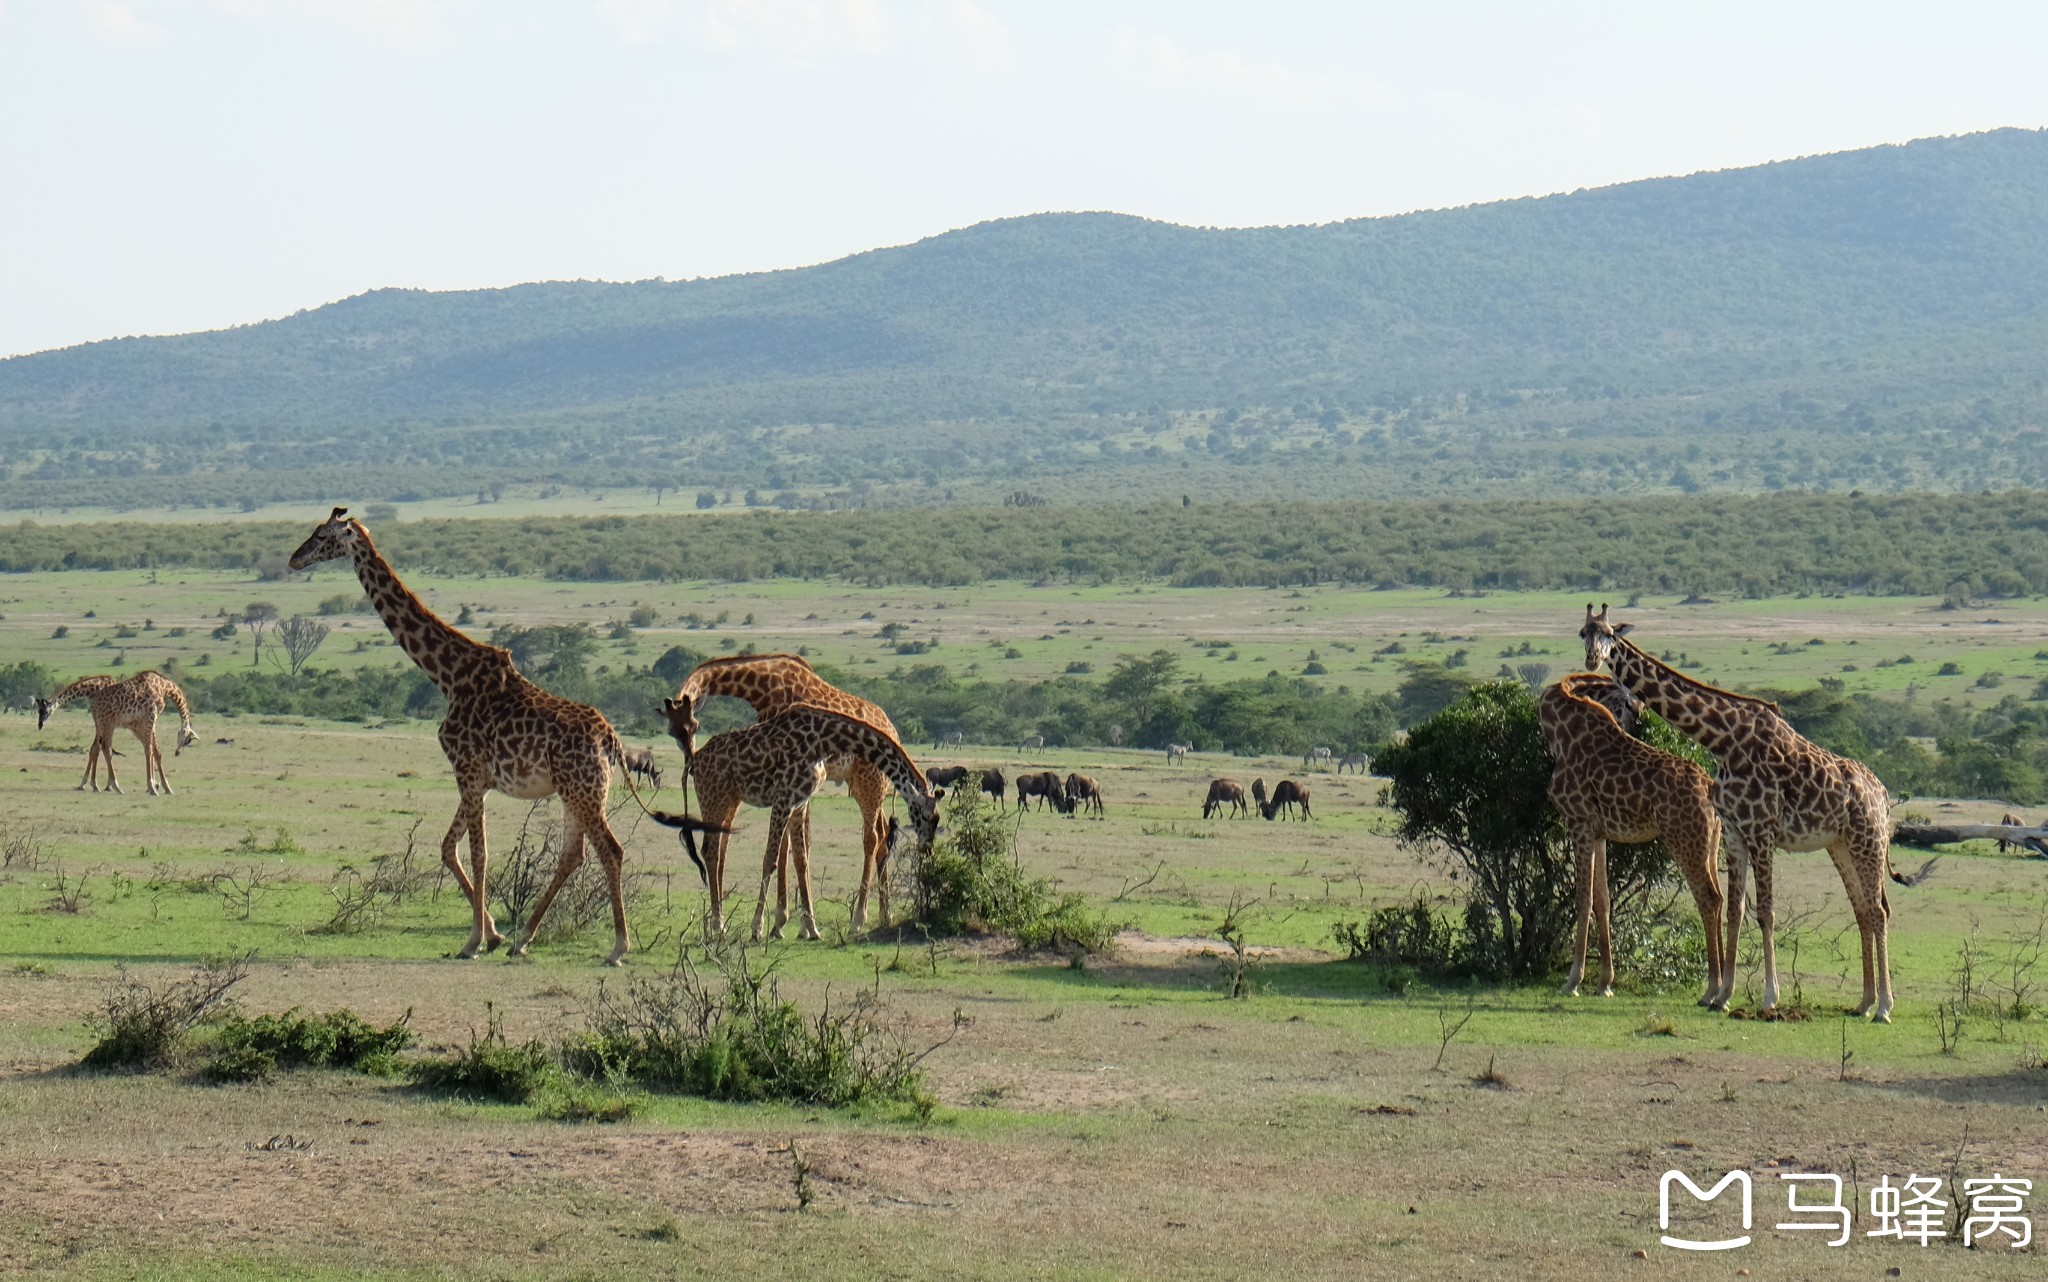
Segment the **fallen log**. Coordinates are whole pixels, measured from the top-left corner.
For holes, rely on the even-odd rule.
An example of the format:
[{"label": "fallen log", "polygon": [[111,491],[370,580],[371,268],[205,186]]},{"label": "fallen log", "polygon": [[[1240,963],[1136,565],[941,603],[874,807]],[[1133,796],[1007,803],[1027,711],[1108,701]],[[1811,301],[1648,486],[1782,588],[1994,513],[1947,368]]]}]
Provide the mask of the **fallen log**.
[{"label": "fallen log", "polygon": [[1981,839],[2006,842],[2025,847],[2037,858],[2048,858],[2048,827],[2035,827],[1995,824],[1957,823],[1953,824],[1901,824],[1896,827],[1893,840],[1896,844],[1930,849],[1940,845]]}]

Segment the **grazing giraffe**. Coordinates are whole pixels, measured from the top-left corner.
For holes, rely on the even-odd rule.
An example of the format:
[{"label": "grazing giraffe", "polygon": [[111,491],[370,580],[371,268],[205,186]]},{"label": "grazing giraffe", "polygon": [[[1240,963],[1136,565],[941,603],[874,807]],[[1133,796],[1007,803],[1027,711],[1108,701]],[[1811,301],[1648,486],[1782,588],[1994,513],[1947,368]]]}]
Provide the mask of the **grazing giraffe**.
[{"label": "grazing giraffe", "polygon": [[[813,705],[798,705],[747,726],[717,735],[691,753],[690,775],[697,783],[699,811],[718,833],[707,843],[704,875],[710,898],[709,929],[722,933],[725,864],[731,824],[742,803],[770,809],[771,817],[752,937],[761,939],[768,883],[786,857],[794,866],[800,901],[802,939],[818,939],[809,871],[807,824],[803,812],[826,776],[826,761],[851,759],[867,766],[904,796],[921,851],[929,851],[938,821],[936,802],[946,794],[932,787],[892,733],[861,718]],[[687,697],[663,704],[679,743],[695,729],[694,711]],[[779,938],[788,918],[786,889],[782,894],[773,934]],[[657,812],[659,822],[673,822]]]},{"label": "grazing giraffe", "polygon": [[1927,874],[1906,878],[1890,868],[1890,799],[1882,783],[1866,766],[1820,748],[1791,728],[1773,703],[1708,686],[1655,659],[1626,639],[1633,625],[1612,625],[1604,604],[1597,615],[1589,602],[1581,631],[1588,670],[1606,665],[1619,684],[1716,757],[1715,803],[1722,820],[1729,874],[1721,980],[1709,1005],[1725,1005],[1733,991],[1737,940],[1745,908],[1745,886],[1750,865],[1755,867],[1765,975],[1762,1010],[1774,1009],[1778,999],[1771,874],[1773,852],[1826,849],[1843,881],[1862,938],[1863,1000],[1854,1013],[1888,1024],[1893,1001],[1889,971],[1887,878],[1911,886]]},{"label": "grazing giraffe", "polygon": [[[484,800],[491,789],[528,801],[559,794],[564,808],[561,853],[554,875],[532,911],[512,956],[525,956],[556,894],[584,860],[586,838],[595,846],[609,886],[616,942],[605,964],[618,966],[629,948],[622,875],[624,850],[607,821],[605,809],[614,766],[624,769],[625,749],[611,726],[597,710],[556,696],[523,677],[506,650],[477,642],[443,621],[404,585],[374,545],[365,527],[338,507],[289,558],[291,570],[304,570],[326,561],[348,557],[371,602],[396,641],[446,697],[448,709],[437,736],[456,776],[461,801],[442,842],[442,862],[453,874],[472,908],[472,932],[457,956],[470,959],[505,942],[489,910],[486,895],[487,853]],[[470,871],[465,874],[457,850],[465,831],[470,843]]]},{"label": "grazing giraffe", "polygon": [[[897,740],[895,728],[882,708],[838,689],[818,675],[804,658],[791,654],[734,655],[707,660],[692,671],[663,709],[670,722],[670,732],[685,754],[686,772],[691,769],[697,728],[695,712],[707,695],[739,698],[754,707],[758,722],[798,706],[820,707],[862,720]],[[876,896],[881,925],[888,925],[890,912],[886,866],[888,855],[885,808],[891,787],[887,776],[862,756],[849,755],[826,760],[827,779],[846,784],[862,815],[862,868],[851,919],[854,930],[866,927],[871,886]],[[687,723],[677,721],[674,709],[687,708]],[[808,825],[807,811],[800,821]]]},{"label": "grazing giraffe", "polygon": [[186,697],[174,681],[155,670],[143,670],[122,681],[103,674],[76,679],[49,699],[37,698],[38,730],[66,703],[86,698],[94,721],[94,737],[88,751],[88,765],[77,789],[98,791],[97,767],[100,756],[105,755],[110,792],[122,792],[115,777],[113,738],[115,730],[126,729],[134,733],[144,746],[145,779],[149,795],[157,795],[159,782],[165,795],[172,794],[155,734],[155,726],[167,700],[178,707],[181,722],[173,755],[198,742]]},{"label": "grazing giraffe", "polygon": [[1573,963],[1562,993],[1575,996],[1583,979],[1591,920],[1597,914],[1603,962],[1599,995],[1613,995],[1614,969],[1607,843],[1638,843],[1660,837],[1686,881],[1700,913],[1707,950],[1708,976],[1701,1005],[1712,1005],[1719,995],[1723,969],[1720,923],[1724,902],[1715,867],[1722,823],[1714,805],[1712,779],[1696,764],[1652,747],[1633,737],[1633,709],[1623,701],[1630,725],[1621,723],[1609,699],[1617,692],[1627,701],[1628,693],[1609,677],[1589,673],[1568,675],[1541,693],[1538,717],[1553,764],[1547,793],[1572,836],[1576,858],[1576,914]]}]

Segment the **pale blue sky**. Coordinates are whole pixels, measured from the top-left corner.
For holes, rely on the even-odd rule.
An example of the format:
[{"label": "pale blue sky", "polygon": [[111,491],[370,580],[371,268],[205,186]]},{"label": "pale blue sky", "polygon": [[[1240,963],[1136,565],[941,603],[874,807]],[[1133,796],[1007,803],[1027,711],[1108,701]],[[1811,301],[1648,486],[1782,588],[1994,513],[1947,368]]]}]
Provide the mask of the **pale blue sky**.
[{"label": "pale blue sky", "polygon": [[2048,125],[2048,6],[1835,4],[1130,3],[1029,0],[0,0],[0,356],[132,333],[176,333],[275,317],[378,286],[482,287],[537,279],[683,277],[802,265],[994,218],[1054,209],[1109,209],[1197,225],[1304,223],[1498,199],[2009,125]]}]

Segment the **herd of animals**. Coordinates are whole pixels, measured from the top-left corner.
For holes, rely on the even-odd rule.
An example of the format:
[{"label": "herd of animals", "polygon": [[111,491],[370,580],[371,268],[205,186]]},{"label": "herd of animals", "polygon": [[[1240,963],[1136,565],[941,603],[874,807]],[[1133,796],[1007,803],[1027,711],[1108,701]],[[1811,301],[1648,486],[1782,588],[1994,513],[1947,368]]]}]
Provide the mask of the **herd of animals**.
[{"label": "herd of animals", "polygon": [[[1887,881],[1916,884],[1890,867],[1890,797],[1869,768],[1806,741],[1767,702],[1701,684],[1628,641],[1630,629],[1588,603],[1581,631],[1587,669],[1543,690],[1537,712],[1554,765],[1549,794],[1572,837],[1577,861],[1577,916],[1567,994],[1581,987],[1592,930],[1597,926],[1603,959],[1600,993],[1611,994],[1614,977],[1606,844],[1662,838],[1692,894],[1706,932],[1708,977],[1700,1005],[1722,1010],[1731,998],[1749,874],[1754,870],[1764,972],[1763,1011],[1777,1005],[1772,861],[1775,850],[1827,850],[1843,881],[1862,941],[1862,1015],[1890,1021]],[[918,767],[882,708],[831,686],[797,655],[743,655],[705,661],[661,707],[684,758],[685,804],[694,783],[698,814],[647,813],[675,830],[710,891],[710,929],[723,930],[727,841],[743,804],[771,812],[752,931],[763,934],[770,878],[778,882],[774,935],[789,921],[788,881],[796,881],[801,937],[818,938],[811,883],[808,803],[827,779],[846,784],[861,813],[862,864],[851,924],[866,928],[872,893],[882,925],[889,921],[887,862],[901,825],[887,814],[890,792],[902,795],[919,851],[932,847],[946,788],[973,787],[1014,806],[1103,814],[1102,788],[1088,775],[1030,772],[1009,780],[1000,768]],[[644,810],[635,776],[660,787],[661,772],[650,749],[627,749],[599,711],[552,694],[523,677],[506,651],[477,642],[439,618],[403,584],[360,523],[338,507],[289,558],[295,572],[345,558],[395,640],[445,695],[448,707],[438,738],[454,772],[460,799],[440,852],[471,907],[471,934],[457,955],[470,958],[506,943],[488,907],[484,796],[493,789],[519,799],[562,798],[560,861],[510,954],[525,954],[556,895],[594,846],[608,882],[616,939],[606,964],[617,965],[629,949],[620,844],[605,813],[614,768]],[[149,670],[123,680],[90,675],[37,702],[39,726],[66,703],[87,701],[95,731],[81,787],[96,790],[101,759],[115,793],[113,734],[127,729],[143,742],[147,791],[170,793],[154,726],[167,702],[179,709],[178,751],[197,742],[185,696],[169,678]],[[1217,777],[1201,802],[1202,817],[1311,817],[1309,787],[1293,779],[1250,787]],[[1646,706],[1715,757],[1717,774],[1645,744],[1633,731]],[[755,708],[754,723],[696,742],[703,699],[734,696]],[[1366,758],[1312,748],[1303,765],[1366,770]],[[1168,762],[1184,761],[1191,745],[1169,744]],[[1716,855],[1724,846],[1728,885],[1719,884]]]}]

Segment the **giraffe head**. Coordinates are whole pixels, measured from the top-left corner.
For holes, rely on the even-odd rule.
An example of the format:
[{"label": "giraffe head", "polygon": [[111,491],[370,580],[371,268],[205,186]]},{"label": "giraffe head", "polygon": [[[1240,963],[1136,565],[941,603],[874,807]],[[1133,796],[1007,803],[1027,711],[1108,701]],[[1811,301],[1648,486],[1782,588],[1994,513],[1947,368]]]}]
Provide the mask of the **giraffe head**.
[{"label": "giraffe head", "polygon": [[665,699],[659,707],[667,721],[669,732],[684,754],[686,773],[694,758],[695,736],[699,728],[699,723],[694,711],[694,700],[686,695],[679,699]]},{"label": "giraffe head", "polygon": [[188,722],[182,725],[177,735],[174,750],[174,756],[181,756],[183,747],[196,745],[199,741],[199,737],[193,727]]},{"label": "giraffe head", "polygon": [[362,531],[360,524],[348,517],[346,508],[335,507],[329,519],[318,527],[313,533],[292,555],[288,567],[295,571],[307,569],[322,562],[352,555]]},{"label": "giraffe head", "polygon": [[1597,671],[1609,661],[1618,640],[1633,630],[1633,624],[1611,625],[1608,619],[1609,606],[1603,602],[1597,614],[1589,601],[1586,607],[1586,621],[1579,634],[1585,645],[1585,667],[1590,671]]},{"label": "giraffe head", "polygon": [[[937,787],[931,787],[929,801],[919,797],[915,792],[907,792],[905,796],[917,842],[918,849],[921,854],[929,853],[935,841],[939,819],[938,802],[946,796],[945,790]],[[897,835],[893,829],[888,836],[892,847]]]},{"label": "giraffe head", "polygon": [[51,702],[48,698],[41,696],[36,696],[35,701],[38,713],[37,725],[39,730],[45,726],[51,714],[52,707]]}]

